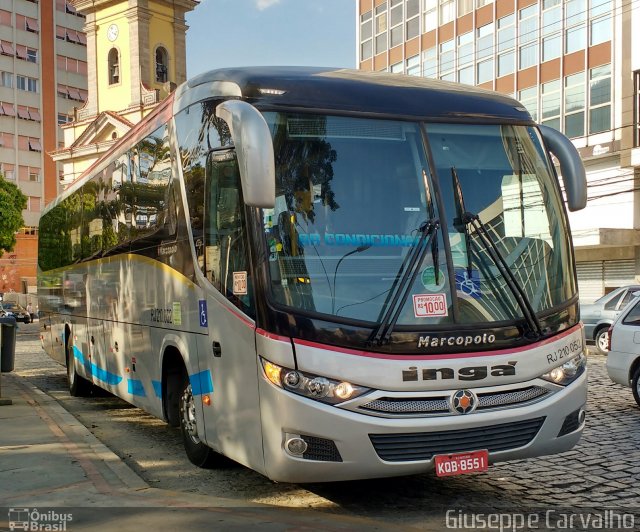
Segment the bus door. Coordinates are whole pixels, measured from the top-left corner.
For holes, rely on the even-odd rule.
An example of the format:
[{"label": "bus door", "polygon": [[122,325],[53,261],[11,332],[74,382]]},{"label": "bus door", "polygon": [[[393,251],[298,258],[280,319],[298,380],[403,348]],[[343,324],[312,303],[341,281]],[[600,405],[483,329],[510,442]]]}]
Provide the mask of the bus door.
[{"label": "bus door", "polygon": [[87,353],[92,370],[92,381],[97,386],[111,390],[114,383],[108,370],[108,355],[105,343],[105,335],[104,331],[103,320],[89,318],[87,321]]},{"label": "bus door", "polygon": [[254,311],[255,305],[242,192],[235,150],[227,150],[210,152],[207,162],[204,206],[203,243],[198,259],[206,280],[205,286],[206,300],[200,302],[200,327],[206,327],[209,335],[202,337],[198,351],[205,354],[200,359],[201,382],[207,383],[210,373],[212,385],[212,405],[203,409],[208,443],[234,460],[259,470],[263,469],[256,361]]}]

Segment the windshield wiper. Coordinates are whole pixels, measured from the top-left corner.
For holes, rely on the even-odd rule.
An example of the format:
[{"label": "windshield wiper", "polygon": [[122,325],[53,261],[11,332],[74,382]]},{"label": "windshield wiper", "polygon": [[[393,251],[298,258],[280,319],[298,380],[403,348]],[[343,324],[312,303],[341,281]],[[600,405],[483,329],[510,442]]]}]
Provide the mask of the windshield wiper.
[{"label": "windshield wiper", "polygon": [[454,218],[453,223],[454,228],[460,233],[464,233],[466,254],[467,272],[467,277],[470,281],[472,277],[472,264],[470,238],[470,234],[466,222],[464,222],[464,215],[467,211],[465,206],[464,199],[459,178],[455,167],[451,167],[451,172],[453,184],[456,213],[456,218]]},{"label": "windshield wiper", "polygon": [[386,310],[381,320],[368,341],[368,345],[382,345],[387,343],[395,326],[410,290],[414,283],[421,265],[439,226],[439,220],[431,218],[420,225],[420,237],[416,245],[406,255],[389,292],[389,296],[385,302]]},{"label": "windshield wiper", "polygon": [[[477,214],[472,213],[464,209],[464,200],[461,185],[455,167],[452,167],[451,170],[454,181],[454,192],[456,196],[456,201],[460,206],[463,211],[459,217],[462,224],[464,224],[465,236],[470,236],[467,226],[469,223],[473,226],[488,254],[500,272],[522,311],[525,319],[530,329],[530,333],[537,338],[544,336],[540,323],[530,302],[520,284],[511,271],[507,262]],[[470,248],[467,247],[469,275],[471,266],[470,255]]]}]

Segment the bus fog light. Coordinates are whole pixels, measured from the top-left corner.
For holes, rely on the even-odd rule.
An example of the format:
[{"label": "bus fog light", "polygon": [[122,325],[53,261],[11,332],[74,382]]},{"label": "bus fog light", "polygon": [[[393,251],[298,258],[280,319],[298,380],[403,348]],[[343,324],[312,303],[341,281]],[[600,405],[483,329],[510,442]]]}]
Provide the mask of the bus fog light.
[{"label": "bus fog light", "polygon": [[343,400],[347,400],[353,395],[354,389],[350,383],[346,382],[342,382],[336,386],[334,391],[334,395]]},{"label": "bus fog light", "polygon": [[288,439],[285,444],[287,451],[293,455],[302,456],[306,452],[307,448],[307,444],[302,438],[298,437],[293,437]]},{"label": "bus fog light", "polygon": [[578,420],[579,424],[583,424],[585,420],[586,416],[586,411],[583,409],[581,409],[578,415]]}]

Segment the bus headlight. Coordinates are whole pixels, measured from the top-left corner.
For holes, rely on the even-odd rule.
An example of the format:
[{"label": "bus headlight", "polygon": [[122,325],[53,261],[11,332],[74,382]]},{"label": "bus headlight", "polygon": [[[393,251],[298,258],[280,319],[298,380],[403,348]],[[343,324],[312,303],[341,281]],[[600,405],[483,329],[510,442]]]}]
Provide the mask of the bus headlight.
[{"label": "bus headlight", "polygon": [[265,378],[278,387],[299,395],[331,404],[338,404],[369,392],[369,388],[360,386],[344,381],[340,381],[279,366],[260,357]]},{"label": "bus headlight", "polygon": [[585,370],[586,366],[586,356],[582,353],[561,365],[553,369],[541,376],[541,378],[553,383],[565,386],[569,384],[579,377]]}]

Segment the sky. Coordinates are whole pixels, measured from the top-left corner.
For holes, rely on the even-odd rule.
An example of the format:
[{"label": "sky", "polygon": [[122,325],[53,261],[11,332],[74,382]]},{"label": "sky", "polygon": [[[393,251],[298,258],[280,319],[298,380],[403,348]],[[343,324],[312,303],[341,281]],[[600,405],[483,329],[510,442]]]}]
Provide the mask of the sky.
[{"label": "sky", "polygon": [[186,15],[187,30],[187,77],[190,78],[205,71],[222,67],[276,65],[322,66],[355,68],[356,58],[355,36],[356,30],[356,0],[201,0],[200,4]]}]

